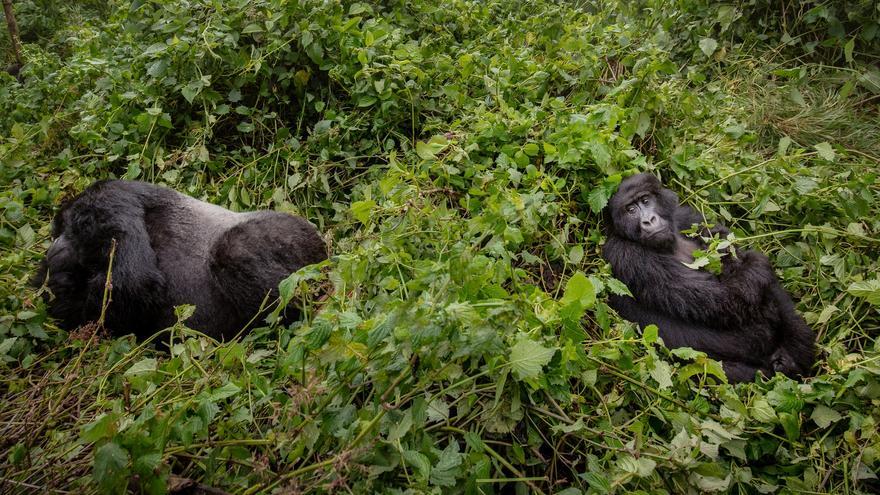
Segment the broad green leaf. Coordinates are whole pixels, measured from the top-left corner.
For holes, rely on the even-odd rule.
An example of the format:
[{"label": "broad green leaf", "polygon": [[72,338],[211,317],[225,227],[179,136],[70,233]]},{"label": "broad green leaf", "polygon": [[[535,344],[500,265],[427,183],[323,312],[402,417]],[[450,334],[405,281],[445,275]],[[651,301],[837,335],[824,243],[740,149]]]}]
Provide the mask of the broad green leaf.
[{"label": "broad green leaf", "polygon": [[430,476],[431,466],[429,459],[425,455],[420,452],[411,450],[405,450],[403,453],[403,458],[405,459],[406,463],[415,468],[415,469],[422,479],[426,479]]},{"label": "broad green leaf", "polygon": [[655,360],[654,365],[650,372],[651,377],[658,382],[658,387],[663,390],[673,387],[672,376],[672,368],[669,363],[659,360]]},{"label": "broad green leaf", "polygon": [[145,358],[132,365],[129,369],[125,371],[124,376],[135,376],[151,372],[156,371],[157,367],[157,360],[153,358]]},{"label": "broad green leaf", "polygon": [[756,420],[762,423],[776,423],[777,419],[776,412],[767,400],[763,398],[756,399],[749,408],[749,415],[753,417]]},{"label": "broad green leaf", "polygon": [[93,478],[107,493],[124,493],[127,484],[128,472],[127,466],[129,461],[129,453],[115,443],[111,442],[100,446],[95,453],[93,468]]},{"label": "broad green leaf", "polygon": [[549,363],[556,351],[556,348],[548,348],[528,338],[522,338],[511,348],[510,357],[511,370],[521,379],[536,378],[541,372],[543,366]]},{"label": "broad green leaf", "polygon": [[438,153],[448,146],[448,141],[445,136],[439,135],[441,136],[434,136],[427,142],[420,141],[416,143],[416,151],[419,157],[425,160],[435,159]]},{"label": "broad green leaf", "polygon": [[371,200],[364,200],[362,201],[358,201],[351,204],[351,211],[354,217],[363,224],[366,224],[370,221],[371,211],[377,204]]},{"label": "broad green leaf", "polygon": [[237,394],[240,390],[242,389],[233,382],[229,382],[224,385],[218,388],[213,390],[209,396],[209,400],[213,401],[217,401],[231,397]]},{"label": "broad green leaf", "polygon": [[119,415],[115,413],[107,413],[101,415],[94,421],[82,427],[80,437],[85,442],[92,443],[102,439],[110,439],[116,434],[117,428],[117,422]]},{"label": "broad green leaf", "polygon": [[431,469],[430,482],[435,485],[448,487],[455,486],[457,477],[461,474],[460,466],[462,463],[464,455],[460,453],[460,448],[457,441],[451,440],[449,444],[440,454],[436,465]]},{"label": "broad green leaf", "polygon": [[871,305],[880,306],[880,279],[876,279],[872,280],[851,283],[847,289],[847,292],[857,297],[865,298]]},{"label": "broad green leaf", "polygon": [[826,428],[830,425],[842,419],[842,415],[835,410],[820,404],[814,409],[810,417],[819,427]]},{"label": "broad green leaf", "polygon": [[564,308],[578,303],[580,309],[589,309],[594,305],[596,298],[595,288],[586,275],[582,271],[578,271],[567,281],[564,293],[560,303]]},{"label": "broad green leaf", "polygon": [[814,146],[820,156],[824,159],[828,161],[834,161],[836,155],[834,150],[831,145],[827,142],[822,142],[815,145]]},{"label": "broad green leaf", "polygon": [[600,186],[590,191],[587,198],[588,203],[591,209],[595,213],[600,213],[608,203],[609,197],[607,190],[604,187]]},{"label": "broad green leaf", "polygon": [[577,244],[570,249],[568,257],[570,263],[575,265],[579,265],[583,259],[584,255],[584,250],[583,245]]},{"label": "broad green leaf", "polygon": [[714,53],[717,48],[718,44],[716,40],[712,38],[704,38],[699,41],[699,47],[702,52],[707,56],[705,57],[710,57]]}]

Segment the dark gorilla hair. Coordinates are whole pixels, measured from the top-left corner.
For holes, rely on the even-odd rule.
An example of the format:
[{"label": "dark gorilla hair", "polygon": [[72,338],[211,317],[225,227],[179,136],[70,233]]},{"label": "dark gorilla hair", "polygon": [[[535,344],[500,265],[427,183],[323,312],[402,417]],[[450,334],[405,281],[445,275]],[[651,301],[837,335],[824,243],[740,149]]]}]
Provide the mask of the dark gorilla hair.
[{"label": "dark gorilla hair", "polygon": [[[795,310],[791,298],[780,285],[766,256],[754,250],[741,250],[724,257],[720,276],[683,265],[693,261],[692,251],[706,247],[702,240],[685,237],[681,232],[695,224],[704,225],[706,220],[690,207],[681,205],[674,191],[663,188],[656,177],[643,173],[624,179],[605,210],[607,239],[602,254],[610,264],[615,277],[627,285],[633,297],[611,295],[610,304],[621,316],[642,326],[656,324],[665,344],[671,347],[691,347],[721,361],[728,378],[733,382],[753,380],[757,370],[769,376],[778,371],[792,377],[807,376],[815,361],[814,334]],[[730,232],[724,225],[702,230],[704,235],[719,234],[725,236]]]},{"label": "dark gorilla hair", "polygon": [[[52,222],[53,242],[33,282],[48,285],[48,311],[64,329],[73,329],[99,318],[113,239],[117,242],[112,263],[111,299],[105,315],[105,326],[114,333],[134,333],[142,339],[174,323],[173,305],[194,304],[197,309],[186,325],[217,338],[232,338],[257,315],[267,294],[270,303],[277,298],[277,284],[295,270],[327,258],[326,247],[316,228],[303,218],[272,211],[237,213],[190,197],[170,189],[142,182],[114,180],[96,182],[63,207]],[[299,317],[292,308],[284,314],[288,321]]]}]

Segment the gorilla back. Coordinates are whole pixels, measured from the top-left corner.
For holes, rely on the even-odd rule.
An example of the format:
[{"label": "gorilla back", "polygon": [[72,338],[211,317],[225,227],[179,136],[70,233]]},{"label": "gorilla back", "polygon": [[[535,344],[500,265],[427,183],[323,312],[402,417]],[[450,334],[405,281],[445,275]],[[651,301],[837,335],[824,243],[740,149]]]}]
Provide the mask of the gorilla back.
[{"label": "gorilla back", "polygon": [[267,294],[269,303],[277,296],[277,283],[299,268],[327,259],[326,246],[315,228],[303,218],[272,211],[238,213],[200,201],[170,189],[142,182],[115,180],[97,182],[67,204],[53,220],[52,233],[54,240],[35,280],[39,284],[46,282],[51,293],[48,297],[49,314],[58,320],[63,328],[72,329],[99,318],[113,239],[117,242],[112,264],[110,301],[105,314],[105,326],[115,333],[133,332],[142,339],[174,323],[173,305],[196,304],[195,314],[186,322],[191,327],[218,338],[231,338],[255,316]]}]

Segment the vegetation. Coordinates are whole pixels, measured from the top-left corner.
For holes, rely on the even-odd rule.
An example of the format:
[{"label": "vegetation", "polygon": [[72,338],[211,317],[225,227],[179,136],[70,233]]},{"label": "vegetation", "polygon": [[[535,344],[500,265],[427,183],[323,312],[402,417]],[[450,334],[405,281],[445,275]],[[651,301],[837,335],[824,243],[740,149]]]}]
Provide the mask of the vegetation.
[{"label": "vegetation", "polygon": [[[880,114],[880,10],[873,1],[761,0],[721,3],[706,0],[385,2],[242,0],[59,2],[15,0],[25,62],[20,79],[0,75],[0,492],[168,492],[194,481],[233,493],[485,493],[877,493],[880,464]],[[61,202],[97,179],[119,176],[162,184],[235,210],[269,208],[304,214],[326,233],[333,259],[291,275],[281,286],[283,301],[304,305],[305,320],[288,328],[268,321],[238,341],[218,343],[185,328],[185,319],[164,334],[171,348],[107,336],[95,326],[66,334],[47,318],[41,292],[27,284],[49,242],[49,221]],[[663,348],[653,327],[641,333],[606,306],[607,294],[625,290],[599,255],[603,239],[601,210],[624,173],[656,171],[685,201],[736,230],[738,244],[767,252],[817,336],[822,355],[814,377],[801,383],[779,376],[733,387],[717,365],[699,352]],[[4,35],[4,57],[13,58]]]}]

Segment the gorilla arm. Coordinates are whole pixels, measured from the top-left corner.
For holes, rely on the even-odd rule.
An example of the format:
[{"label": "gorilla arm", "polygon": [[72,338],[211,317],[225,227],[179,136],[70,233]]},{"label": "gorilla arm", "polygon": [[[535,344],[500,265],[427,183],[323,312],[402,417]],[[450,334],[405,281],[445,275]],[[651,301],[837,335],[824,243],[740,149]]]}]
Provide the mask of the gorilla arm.
[{"label": "gorilla arm", "polygon": [[614,275],[628,286],[639,304],[678,319],[714,326],[738,327],[747,319],[753,307],[761,301],[764,289],[775,280],[765,257],[755,252],[747,252],[738,260],[732,260],[725,264],[724,272],[719,278],[708,272],[688,268],[673,256],[647,249],[637,243],[614,236],[607,241],[604,252],[612,267]]}]

